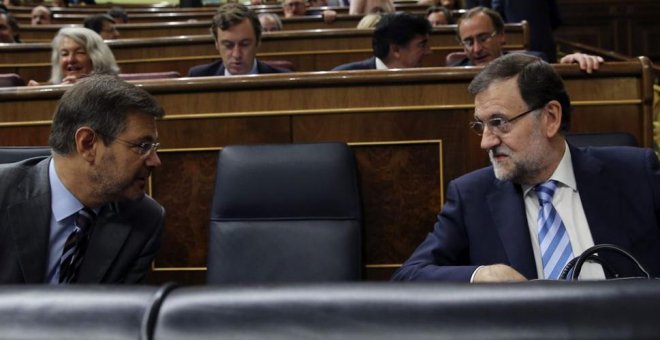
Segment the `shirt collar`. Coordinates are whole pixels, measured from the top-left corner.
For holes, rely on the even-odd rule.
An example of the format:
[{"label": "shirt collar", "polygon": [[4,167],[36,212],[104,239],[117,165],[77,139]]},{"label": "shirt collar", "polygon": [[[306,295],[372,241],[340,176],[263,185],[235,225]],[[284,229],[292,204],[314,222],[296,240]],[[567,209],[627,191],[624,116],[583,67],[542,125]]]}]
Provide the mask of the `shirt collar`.
[{"label": "shirt collar", "polygon": [[55,159],[51,158],[49,166],[49,174],[51,194],[51,207],[53,216],[57,222],[59,222],[76,213],[84,207],[82,203],[78,200],[75,197],[63,184],[57,174],[54,163],[55,163]]},{"label": "shirt collar", "polygon": [[[564,141],[565,148],[563,156],[560,162],[552,175],[549,180],[554,180],[562,184],[567,187],[571,188],[574,192],[577,191],[577,187],[572,163],[571,153],[567,143]],[[534,185],[522,185],[524,195],[527,195]]]},{"label": "shirt collar", "polygon": [[[253,61],[253,66],[251,70],[246,74],[250,75],[253,75],[258,74],[257,59],[256,61],[256,57]],[[233,74],[232,75],[226,67],[225,67],[224,71],[224,75],[227,76],[232,76]]]},{"label": "shirt collar", "polygon": [[377,57],[375,58],[376,64],[376,69],[379,70],[385,70],[389,69],[382,60]]}]

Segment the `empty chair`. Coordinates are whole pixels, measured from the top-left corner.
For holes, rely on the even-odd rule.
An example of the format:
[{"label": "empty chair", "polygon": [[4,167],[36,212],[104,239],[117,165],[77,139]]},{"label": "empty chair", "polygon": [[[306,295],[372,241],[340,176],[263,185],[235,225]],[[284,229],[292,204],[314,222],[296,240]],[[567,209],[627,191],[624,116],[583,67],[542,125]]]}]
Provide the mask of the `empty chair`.
[{"label": "empty chair", "polygon": [[42,156],[47,156],[51,154],[51,150],[47,147],[0,147],[0,164],[17,162],[25,159]]},{"label": "empty chair", "polygon": [[570,133],[565,136],[568,142],[573,145],[581,147],[592,146],[639,146],[634,136],[625,132],[609,132],[607,133]]},{"label": "empty chair", "polygon": [[207,282],[212,283],[324,282],[359,280],[361,275],[361,207],[355,159],[349,147],[341,143],[228,146],[220,152],[211,214]]}]

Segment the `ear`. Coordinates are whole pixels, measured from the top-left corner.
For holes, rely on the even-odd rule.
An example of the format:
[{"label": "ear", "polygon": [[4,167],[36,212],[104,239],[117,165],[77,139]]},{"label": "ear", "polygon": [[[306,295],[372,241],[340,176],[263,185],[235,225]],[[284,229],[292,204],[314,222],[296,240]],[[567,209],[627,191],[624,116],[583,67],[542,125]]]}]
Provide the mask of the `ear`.
[{"label": "ear", "polygon": [[400,56],[400,48],[398,45],[394,44],[390,44],[389,47],[389,52],[388,57],[392,57],[398,59]]},{"label": "ear", "polygon": [[100,141],[98,135],[91,128],[87,127],[82,127],[77,130],[75,134],[76,152],[85,160],[89,162],[93,162],[96,156],[96,149],[97,145]]},{"label": "ear", "polygon": [[546,129],[545,133],[548,138],[552,138],[558,134],[561,127],[562,115],[562,108],[560,103],[556,100],[552,100],[546,104],[546,108],[545,123]]}]

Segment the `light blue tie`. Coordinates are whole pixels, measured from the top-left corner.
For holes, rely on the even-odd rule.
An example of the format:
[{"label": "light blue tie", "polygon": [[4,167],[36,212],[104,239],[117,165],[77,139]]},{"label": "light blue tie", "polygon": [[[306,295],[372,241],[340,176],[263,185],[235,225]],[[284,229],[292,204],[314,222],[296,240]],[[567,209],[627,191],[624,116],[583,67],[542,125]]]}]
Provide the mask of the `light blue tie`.
[{"label": "light blue tie", "polygon": [[538,237],[541,251],[544,275],[546,279],[558,279],[564,266],[573,256],[570,240],[565,227],[560,217],[552,203],[552,198],[557,187],[557,182],[553,180],[538,185],[533,189],[536,191],[540,206],[538,218]]}]

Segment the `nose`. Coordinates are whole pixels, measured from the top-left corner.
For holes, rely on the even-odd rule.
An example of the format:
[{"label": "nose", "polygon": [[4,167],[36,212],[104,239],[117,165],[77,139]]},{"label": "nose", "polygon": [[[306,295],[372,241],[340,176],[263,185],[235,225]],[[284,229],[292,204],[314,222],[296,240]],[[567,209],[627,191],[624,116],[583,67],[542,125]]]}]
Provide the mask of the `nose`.
[{"label": "nose", "polygon": [[426,45],[425,48],[424,55],[431,55],[432,53],[432,51],[430,45]]},{"label": "nose", "polygon": [[475,39],[472,46],[472,52],[476,54],[482,50],[483,50],[483,45],[476,39]]},{"label": "nose", "polygon": [[146,165],[153,168],[161,166],[161,161],[158,155],[158,151],[151,151],[149,155],[146,160]]},{"label": "nose", "polygon": [[242,55],[242,50],[238,43],[236,44],[232,50],[232,56],[236,58],[240,58]]},{"label": "nose", "polygon": [[482,134],[481,139],[480,147],[484,150],[488,150],[500,144],[501,142],[500,138],[492,132],[488,126],[486,125]]}]

